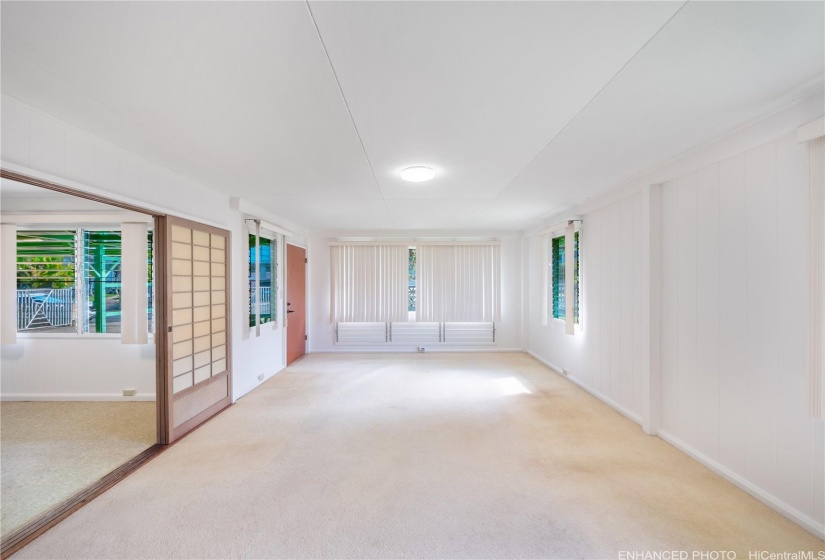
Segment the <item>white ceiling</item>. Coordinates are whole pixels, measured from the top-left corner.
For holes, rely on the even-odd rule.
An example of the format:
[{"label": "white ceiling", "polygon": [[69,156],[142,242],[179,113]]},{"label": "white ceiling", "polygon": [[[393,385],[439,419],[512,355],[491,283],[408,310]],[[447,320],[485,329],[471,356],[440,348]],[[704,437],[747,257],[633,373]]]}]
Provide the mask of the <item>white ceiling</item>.
[{"label": "white ceiling", "polygon": [[[2,2],[2,91],[231,196],[242,196],[311,229],[519,229],[570,204],[585,199],[748,120],[805,87],[822,87],[825,64],[825,13],[822,2],[460,2],[148,2]],[[398,170],[412,164],[429,164],[440,172],[432,183],[412,184],[399,180]]]}]

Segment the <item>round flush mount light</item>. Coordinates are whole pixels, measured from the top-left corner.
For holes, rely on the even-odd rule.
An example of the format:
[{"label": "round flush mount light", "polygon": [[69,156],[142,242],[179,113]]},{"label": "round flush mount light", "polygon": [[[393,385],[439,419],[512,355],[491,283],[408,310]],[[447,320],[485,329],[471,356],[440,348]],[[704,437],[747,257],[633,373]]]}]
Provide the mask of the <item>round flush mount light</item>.
[{"label": "round flush mount light", "polygon": [[435,172],[432,168],[425,166],[411,166],[413,167],[408,167],[402,170],[400,174],[403,180],[411,182],[422,182],[430,180],[435,176]]}]

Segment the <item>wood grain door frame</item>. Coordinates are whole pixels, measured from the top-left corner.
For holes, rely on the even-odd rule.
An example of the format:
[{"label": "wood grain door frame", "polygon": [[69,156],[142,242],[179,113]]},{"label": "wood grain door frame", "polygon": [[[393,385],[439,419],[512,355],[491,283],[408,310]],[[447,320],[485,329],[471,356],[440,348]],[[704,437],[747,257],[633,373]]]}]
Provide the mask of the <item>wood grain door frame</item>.
[{"label": "wood grain door frame", "polygon": [[[166,411],[164,429],[165,443],[172,443],[231,404],[232,400],[232,341],[231,261],[232,257],[231,244],[231,231],[174,216],[166,215],[160,221],[164,235],[163,243],[165,262],[163,281],[165,285],[164,294],[164,330],[157,329],[158,356],[163,356],[163,367],[158,367],[158,402],[162,387],[164,407]],[[193,229],[226,237],[225,249],[226,307],[226,371],[178,392],[173,393],[172,348],[170,341],[172,330],[172,288],[171,241],[168,234],[172,225]],[[174,426],[173,409],[175,400],[225,379],[227,384],[227,396],[218,401],[178,426]],[[161,350],[161,338],[163,346]]]},{"label": "wood grain door frame", "polygon": [[165,338],[157,334],[167,332],[171,318],[166,312],[158,313],[159,309],[164,310],[167,299],[167,285],[159,280],[166,278],[168,266],[165,241],[165,226],[161,227],[168,215],[150,209],[87,192],[25,174],[0,168],[0,177],[52,191],[148,215],[153,217],[155,257],[154,261],[155,285],[155,304],[154,308],[156,357],[156,404],[157,444],[169,444],[168,429],[170,422],[170,411],[166,393],[161,389],[165,386],[166,366],[166,354],[162,350],[165,344]]}]

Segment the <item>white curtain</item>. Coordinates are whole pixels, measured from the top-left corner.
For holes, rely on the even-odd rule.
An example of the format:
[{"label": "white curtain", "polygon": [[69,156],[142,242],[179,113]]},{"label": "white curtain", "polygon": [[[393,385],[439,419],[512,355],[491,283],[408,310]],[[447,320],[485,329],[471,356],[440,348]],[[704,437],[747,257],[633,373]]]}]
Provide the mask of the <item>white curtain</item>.
[{"label": "white curtain", "polygon": [[416,306],[416,320],[422,322],[500,322],[500,246],[496,244],[474,244],[454,245],[416,244],[417,271],[416,276],[417,297]]},{"label": "white curtain", "polygon": [[551,280],[551,272],[552,268],[550,252],[549,250],[551,241],[550,233],[539,236],[539,252],[540,250],[539,260],[541,267],[541,277],[540,281],[541,291],[541,326],[547,326],[549,322],[549,315],[550,299],[549,295],[552,291]]},{"label": "white curtain", "polygon": [[148,242],[148,230],[147,223],[121,223],[121,274],[122,278],[121,299],[121,344],[148,344],[148,315],[147,311],[148,299],[148,260],[147,256]]},{"label": "white curtain", "polygon": [[808,142],[809,166],[809,210],[810,214],[809,267],[809,337],[808,346],[809,408],[814,418],[825,419],[825,136],[820,136]]},{"label": "white curtain", "polygon": [[408,320],[408,299],[409,247],[405,245],[332,245],[331,250],[331,322],[400,322]]},{"label": "white curtain", "polygon": [[17,247],[16,242],[17,226],[13,224],[2,224],[0,232],[0,242],[2,246],[0,253],[0,291],[2,295],[0,302],[0,344],[15,344],[17,331]]}]

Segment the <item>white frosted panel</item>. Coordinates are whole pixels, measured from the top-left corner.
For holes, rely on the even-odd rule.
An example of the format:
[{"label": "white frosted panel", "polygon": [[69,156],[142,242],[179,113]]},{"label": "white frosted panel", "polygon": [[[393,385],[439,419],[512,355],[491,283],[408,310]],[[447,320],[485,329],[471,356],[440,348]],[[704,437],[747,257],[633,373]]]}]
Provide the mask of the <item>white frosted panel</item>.
[{"label": "white frosted panel", "polygon": [[212,335],[212,347],[222,345],[226,343],[226,331],[220,332]]},{"label": "white frosted panel", "polygon": [[193,333],[195,337],[203,336],[210,334],[210,321],[205,321],[203,322],[197,323],[194,325],[194,329]]},{"label": "white frosted panel", "polygon": [[214,263],[225,263],[225,251],[217,249],[211,249],[211,261]]},{"label": "white frosted panel", "polygon": [[226,357],[226,346],[220,346],[212,349],[212,361],[216,361],[222,359]]},{"label": "white frosted panel", "polygon": [[193,287],[194,291],[210,291],[210,277],[193,277]]},{"label": "white frosted panel", "polygon": [[172,243],[172,257],[176,259],[180,259],[191,260],[192,254],[192,250],[191,245],[187,244],[179,243]]},{"label": "white frosted panel", "polygon": [[176,393],[181,391],[193,385],[191,372],[183,375],[173,378],[173,392]]},{"label": "white frosted panel", "polygon": [[192,310],[185,308],[181,309],[173,310],[173,317],[172,324],[175,326],[180,325],[187,324],[192,322]]},{"label": "white frosted panel", "polygon": [[193,259],[197,261],[210,261],[210,250],[205,247],[193,246]]},{"label": "white frosted panel", "polygon": [[225,276],[225,264],[221,263],[211,263],[211,272],[213,277],[221,277]]},{"label": "white frosted panel", "polygon": [[207,350],[211,347],[210,341],[210,337],[211,336],[208,335],[199,337],[194,340],[194,352],[201,352]]},{"label": "white frosted panel", "polygon": [[207,350],[194,355],[194,366],[196,369],[210,363],[210,351]]},{"label": "white frosted panel", "polygon": [[171,236],[173,241],[189,244],[191,241],[191,230],[187,228],[182,227],[173,225],[172,227]]},{"label": "white frosted panel", "polygon": [[212,304],[224,304],[226,301],[226,296],[225,291],[213,291],[211,301]]},{"label": "white frosted panel", "polygon": [[194,313],[193,320],[196,322],[205,321],[210,319],[210,306],[204,307],[198,307],[194,308]]},{"label": "white frosted panel", "polygon": [[192,292],[180,292],[173,294],[173,308],[176,309],[187,308],[192,307]]},{"label": "white frosted panel", "polygon": [[227,363],[225,359],[221,359],[213,363],[212,369],[213,375],[218,374],[226,370],[226,363]]},{"label": "white frosted panel", "polygon": [[215,290],[225,290],[226,286],[224,277],[215,277],[213,278],[212,279],[212,289]]},{"label": "white frosted panel", "polygon": [[211,271],[210,267],[210,263],[202,261],[195,261],[192,268],[194,276],[209,276]]},{"label": "white frosted panel", "polygon": [[192,241],[193,245],[208,246],[210,245],[210,234],[201,231],[193,230],[192,235]]},{"label": "white frosted panel", "polygon": [[225,249],[225,237],[218,235],[213,234],[211,237],[211,247],[219,249]]},{"label": "white frosted panel", "polygon": [[193,361],[192,356],[186,356],[186,357],[173,361],[173,377],[176,377],[182,374],[192,371],[193,367]]},{"label": "white frosted panel", "polygon": [[195,370],[194,375],[194,382],[198,383],[207,379],[211,378],[211,364],[202,367]]},{"label": "white frosted panel", "polygon": [[192,292],[192,278],[189,276],[173,276],[172,282],[172,286],[173,292]]},{"label": "white frosted panel", "polygon": [[187,356],[192,354],[192,341],[190,340],[185,341],[173,344],[173,361]]},{"label": "white frosted panel", "polygon": [[205,291],[194,292],[194,302],[193,304],[195,307],[206,306],[210,304],[210,293]]},{"label": "white frosted panel", "polygon": [[178,259],[173,259],[172,264],[172,274],[175,275],[187,276],[192,274],[192,263],[190,260]]},{"label": "white frosted panel", "polygon": [[225,317],[226,313],[226,306],[222,304],[220,305],[212,305],[212,318],[220,318]]},{"label": "white frosted panel", "polygon": [[224,331],[225,331],[225,322],[223,318],[219,319],[216,319],[212,320],[212,329],[211,329],[213,333]]},{"label": "white frosted panel", "polygon": [[192,338],[192,326],[193,325],[189,324],[182,325],[173,327],[173,342],[178,342],[190,339]]}]

